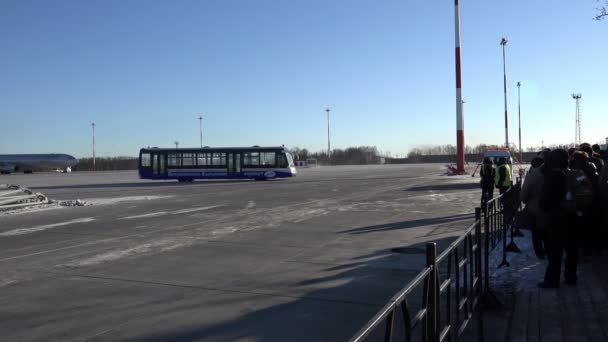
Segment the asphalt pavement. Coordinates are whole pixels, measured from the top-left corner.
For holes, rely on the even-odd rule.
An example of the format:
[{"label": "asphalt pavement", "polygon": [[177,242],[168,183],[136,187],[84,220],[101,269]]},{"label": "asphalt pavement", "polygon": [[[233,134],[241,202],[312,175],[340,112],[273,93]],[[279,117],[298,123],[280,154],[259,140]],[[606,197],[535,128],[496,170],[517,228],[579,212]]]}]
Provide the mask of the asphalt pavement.
[{"label": "asphalt pavement", "polygon": [[[474,208],[479,200],[478,178],[468,176],[448,177],[442,164],[422,165],[335,166],[301,169],[294,179],[263,181],[197,181],[193,183],[139,180],[136,172],[102,172],[19,174],[0,176],[0,183],[20,184],[58,201],[79,199],[90,205],[79,207],[49,206],[0,215],[0,336],[7,341],[92,341],[121,340],[162,341],[168,340],[241,341],[345,341],[358,329],[424,266],[424,243],[437,240],[440,250],[472,223]],[[395,247],[407,253],[394,253]]]}]

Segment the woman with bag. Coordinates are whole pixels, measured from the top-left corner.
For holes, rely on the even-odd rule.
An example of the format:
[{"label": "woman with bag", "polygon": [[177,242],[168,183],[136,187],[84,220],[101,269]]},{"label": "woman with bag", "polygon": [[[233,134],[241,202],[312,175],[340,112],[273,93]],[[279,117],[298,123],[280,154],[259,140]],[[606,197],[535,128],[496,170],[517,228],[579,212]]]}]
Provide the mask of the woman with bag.
[{"label": "woman with bag", "polygon": [[522,201],[526,206],[524,211],[527,217],[526,219],[532,232],[532,237],[535,254],[540,259],[544,259],[546,252],[545,240],[546,238],[546,231],[548,227],[549,221],[547,217],[547,213],[541,208],[541,200],[543,192],[544,182],[544,177],[542,169],[543,159],[539,156],[532,161],[530,170],[524,181],[520,195]]}]

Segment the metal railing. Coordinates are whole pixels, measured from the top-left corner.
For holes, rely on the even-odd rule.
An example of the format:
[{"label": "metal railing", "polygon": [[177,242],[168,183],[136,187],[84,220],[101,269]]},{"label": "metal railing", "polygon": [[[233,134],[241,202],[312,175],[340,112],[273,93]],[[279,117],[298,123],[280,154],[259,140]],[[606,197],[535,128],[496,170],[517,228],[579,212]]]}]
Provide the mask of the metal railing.
[{"label": "metal railing", "polygon": [[[507,253],[510,249],[509,245],[515,245],[513,240],[514,234],[512,223],[514,217],[521,208],[519,197],[521,183],[518,179],[515,185],[507,192],[487,202],[485,210],[476,207],[474,222],[437,257],[436,243],[432,242],[426,244],[426,266],[401,290],[362,328],[351,338],[352,342],[364,341],[371,337],[382,335],[385,342],[394,341],[396,323],[401,322],[400,332],[403,336],[398,339],[411,342],[415,336],[422,341],[437,342],[458,340],[474,317],[476,321],[475,335],[478,341],[483,341],[483,328],[482,299],[490,293],[490,252],[500,245],[502,246],[503,259],[498,267],[508,266]],[[412,311],[414,298],[420,301],[420,307]],[[511,242],[507,243],[510,230]],[[378,330],[383,326],[383,331]]]}]

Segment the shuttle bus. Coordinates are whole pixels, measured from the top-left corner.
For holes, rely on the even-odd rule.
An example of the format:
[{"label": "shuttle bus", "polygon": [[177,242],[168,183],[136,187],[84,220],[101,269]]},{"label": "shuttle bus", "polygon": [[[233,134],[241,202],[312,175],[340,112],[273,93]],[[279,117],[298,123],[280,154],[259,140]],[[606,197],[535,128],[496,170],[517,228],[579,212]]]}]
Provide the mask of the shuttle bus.
[{"label": "shuttle bus", "polygon": [[208,147],[198,148],[157,148],[141,149],[139,156],[139,176],[143,179],[154,179],[161,180],[176,179],[181,182],[190,182],[196,179],[253,179],[260,180],[293,177],[297,174],[291,154],[282,147],[263,147],[255,146],[249,147],[212,148]]}]

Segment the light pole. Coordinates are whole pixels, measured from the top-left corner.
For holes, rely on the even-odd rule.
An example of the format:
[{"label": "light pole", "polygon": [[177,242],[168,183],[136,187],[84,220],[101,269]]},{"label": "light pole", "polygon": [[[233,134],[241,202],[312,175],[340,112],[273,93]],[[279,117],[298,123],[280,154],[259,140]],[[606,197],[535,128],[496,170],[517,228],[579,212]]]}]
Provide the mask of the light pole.
[{"label": "light pole", "polygon": [[327,150],[328,156],[328,163],[331,164],[331,160],[330,143],[330,108],[328,108],[326,109],[327,117],[327,142],[328,146]]},{"label": "light pole", "polygon": [[202,116],[200,116],[198,117],[199,123],[200,141],[200,145],[201,149],[203,147],[202,134],[202,118],[203,120]]},{"label": "light pole", "polygon": [[507,41],[506,37],[502,37],[500,44],[502,47],[503,57],[503,61],[504,93],[505,116],[505,147],[509,148],[508,129],[508,121],[507,102],[506,71],[506,67],[505,48]]},{"label": "light pole", "polygon": [[177,141],[174,142],[174,143],[176,147],[177,150],[178,148],[179,142]]},{"label": "light pole", "polygon": [[93,159],[93,171],[96,171],[96,164],[95,147],[95,123],[93,122],[91,123],[92,127],[92,135]]},{"label": "light pole", "polygon": [[519,149],[520,159],[520,163],[523,162],[522,146],[521,139],[521,115],[520,96],[520,92],[521,82],[519,81],[517,82],[518,92],[518,111],[519,131]]},{"label": "light pole", "polygon": [[575,129],[575,144],[579,146],[582,142],[581,128],[580,119],[580,100],[583,96],[579,93],[577,94],[572,94],[572,98],[575,99],[576,103],[576,114],[575,118],[576,122]]}]

